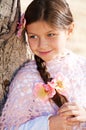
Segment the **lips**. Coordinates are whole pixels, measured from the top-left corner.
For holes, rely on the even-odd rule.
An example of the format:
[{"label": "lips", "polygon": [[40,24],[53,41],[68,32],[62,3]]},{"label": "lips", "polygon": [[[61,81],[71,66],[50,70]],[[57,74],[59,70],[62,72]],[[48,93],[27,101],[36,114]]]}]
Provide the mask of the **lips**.
[{"label": "lips", "polygon": [[41,55],[46,55],[52,52],[52,50],[48,50],[50,51],[42,51],[38,53]]}]

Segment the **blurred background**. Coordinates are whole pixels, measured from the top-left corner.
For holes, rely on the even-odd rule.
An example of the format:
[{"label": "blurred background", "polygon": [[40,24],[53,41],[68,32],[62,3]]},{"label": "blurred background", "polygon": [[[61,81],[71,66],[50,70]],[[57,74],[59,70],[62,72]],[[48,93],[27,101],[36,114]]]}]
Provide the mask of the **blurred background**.
[{"label": "blurred background", "polygon": [[[71,37],[70,41],[67,46],[69,48],[78,54],[79,54],[86,57],[86,0],[67,0],[68,4],[69,3],[72,14],[73,14],[75,25],[74,31]],[[21,2],[21,11],[23,14],[28,4],[31,4],[29,3],[33,0],[20,0]]]}]

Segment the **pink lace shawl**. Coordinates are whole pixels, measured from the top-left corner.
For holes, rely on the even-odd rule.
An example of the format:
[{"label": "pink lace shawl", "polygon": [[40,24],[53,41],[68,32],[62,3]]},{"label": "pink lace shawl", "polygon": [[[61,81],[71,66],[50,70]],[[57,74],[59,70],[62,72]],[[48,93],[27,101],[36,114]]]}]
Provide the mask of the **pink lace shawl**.
[{"label": "pink lace shawl", "polygon": [[[9,93],[8,98],[3,110],[2,115],[0,118],[0,129],[3,130],[4,128],[8,128],[10,130],[12,126],[16,126],[16,130],[19,126],[27,121],[28,121],[44,114],[45,112],[48,116],[48,114],[55,114],[55,113],[57,109],[56,105],[52,102],[47,101],[46,103],[41,101],[41,100],[34,97],[32,91],[35,84],[35,83],[39,82],[43,82],[37,70],[36,71],[36,66],[35,61],[31,61],[31,62],[26,64],[18,73],[11,84]],[[60,60],[58,57],[55,59],[46,63],[46,65],[52,77],[56,77],[55,76],[59,71],[63,73],[64,75],[68,77],[71,83],[71,86],[70,99],[68,100],[73,101],[71,100],[75,101],[81,105],[85,107],[86,107],[86,66],[86,62],[85,58],[83,58],[74,54],[71,52],[69,52],[64,58],[60,58]]]}]

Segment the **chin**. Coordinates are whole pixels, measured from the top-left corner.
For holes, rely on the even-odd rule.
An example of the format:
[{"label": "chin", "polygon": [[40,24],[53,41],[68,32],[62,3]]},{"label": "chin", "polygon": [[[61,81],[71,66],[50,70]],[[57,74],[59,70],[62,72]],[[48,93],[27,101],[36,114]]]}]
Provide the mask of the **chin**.
[{"label": "chin", "polygon": [[51,61],[51,60],[55,58],[53,57],[47,57],[49,58],[45,57],[47,58],[41,57],[41,59],[42,59],[46,62]]}]

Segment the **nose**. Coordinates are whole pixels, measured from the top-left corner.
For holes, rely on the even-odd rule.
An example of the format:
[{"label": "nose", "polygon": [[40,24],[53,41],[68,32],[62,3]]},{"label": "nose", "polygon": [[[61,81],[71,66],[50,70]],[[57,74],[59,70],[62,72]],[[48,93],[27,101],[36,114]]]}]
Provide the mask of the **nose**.
[{"label": "nose", "polygon": [[44,48],[48,47],[48,42],[46,38],[40,38],[39,41],[39,47],[42,49],[46,49]]}]

